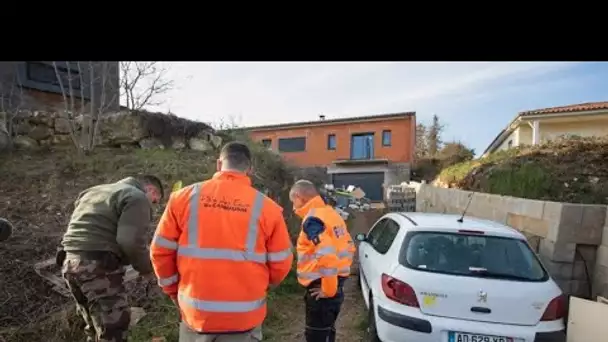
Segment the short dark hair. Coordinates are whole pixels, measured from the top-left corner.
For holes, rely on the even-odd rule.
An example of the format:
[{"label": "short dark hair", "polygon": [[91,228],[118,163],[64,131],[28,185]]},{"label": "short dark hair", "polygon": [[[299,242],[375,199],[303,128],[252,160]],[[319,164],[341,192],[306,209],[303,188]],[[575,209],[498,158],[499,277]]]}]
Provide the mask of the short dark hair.
[{"label": "short dark hair", "polygon": [[164,191],[161,180],[157,177],[153,175],[145,175],[140,177],[141,179],[144,183],[152,185],[158,189],[161,199],[164,198]]},{"label": "short dark hair", "polygon": [[224,160],[228,162],[226,166],[228,168],[232,168],[243,171],[250,167],[252,163],[252,159],[251,152],[249,148],[246,144],[239,142],[230,142],[223,146],[220,153],[220,159]]}]

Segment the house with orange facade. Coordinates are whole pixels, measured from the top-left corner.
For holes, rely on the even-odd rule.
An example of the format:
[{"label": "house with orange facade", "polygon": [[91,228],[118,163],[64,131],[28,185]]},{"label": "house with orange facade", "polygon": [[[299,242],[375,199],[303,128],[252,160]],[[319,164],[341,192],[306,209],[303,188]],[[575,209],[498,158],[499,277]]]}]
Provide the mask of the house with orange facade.
[{"label": "house with orange facade", "polygon": [[315,121],[269,125],[244,128],[252,139],[281,154],[284,159],[302,168],[327,168],[328,182],[337,187],[352,185],[361,187],[371,201],[383,201],[384,187],[409,179],[410,169],[414,160],[415,132],[415,112],[407,112],[335,119],[327,119],[322,115]]}]

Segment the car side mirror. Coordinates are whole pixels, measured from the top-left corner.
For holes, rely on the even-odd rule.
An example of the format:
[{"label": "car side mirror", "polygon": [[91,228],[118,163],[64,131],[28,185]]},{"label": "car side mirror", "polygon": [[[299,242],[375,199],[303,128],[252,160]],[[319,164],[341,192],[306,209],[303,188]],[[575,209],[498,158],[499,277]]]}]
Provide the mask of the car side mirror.
[{"label": "car side mirror", "polygon": [[360,233],[356,235],[355,238],[357,241],[361,242],[366,240],[366,235],[361,233]]}]

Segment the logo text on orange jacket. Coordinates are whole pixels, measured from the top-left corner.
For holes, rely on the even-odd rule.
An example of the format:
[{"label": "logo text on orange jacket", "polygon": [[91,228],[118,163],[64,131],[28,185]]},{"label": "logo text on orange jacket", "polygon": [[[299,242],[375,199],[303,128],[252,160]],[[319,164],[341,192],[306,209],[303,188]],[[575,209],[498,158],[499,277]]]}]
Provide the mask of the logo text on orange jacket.
[{"label": "logo text on orange jacket", "polygon": [[229,198],[223,197],[219,198],[208,195],[203,195],[201,199],[201,203],[204,208],[218,208],[224,210],[230,211],[247,212],[250,210],[250,204],[244,203],[240,199],[234,198]]}]

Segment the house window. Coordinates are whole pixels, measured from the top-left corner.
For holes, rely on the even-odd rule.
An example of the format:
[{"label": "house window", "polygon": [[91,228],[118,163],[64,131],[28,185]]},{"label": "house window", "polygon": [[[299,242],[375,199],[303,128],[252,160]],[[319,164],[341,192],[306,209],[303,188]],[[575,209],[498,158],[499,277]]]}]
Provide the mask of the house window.
[{"label": "house window", "polygon": [[511,140],[509,140],[507,144],[508,146],[508,148],[512,148],[513,144],[513,141]]},{"label": "house window", "polygon": [[57,72],[56,74],[55,68],[53,65],[37,62],[27,62],[26,67],[26,75],[28,80],[31,81],[56,86],[60,92],[61,90],[60,84],[57,74],[58,73],[60,77],[61,83],[67,93],[70,89],[70,84],[72,90],[81,90],[81,83],[80,76],[78,71],[71,68],[68,73],[68,68],[57,66]]},{"label": "house window", "polygon": [[306,150],[306,137],[295,137],[293,138],[282,138],[278,140],[278,148],[279,152],[302,152]]},{"label": "house window", "polygon": [[328,136],[327,145],[327,149],[330,150],[335,150],[336,148],[336,138],[335,134],[329,134]]},{"label": "house window", "polygon": [[264,139],[261,141],[265,148],[270,149],[271,147],[272,140],[270,139]]},{"label": "house window", "polygon": [[391,131],[389,130],[384,130],[382,133],[382,145],[385,146],[391,146]]},{"label": "house window", "polygon": [[351,159],[374,159],[374,133],[367,133],[365,134],[355,134],[351,136]]}]

